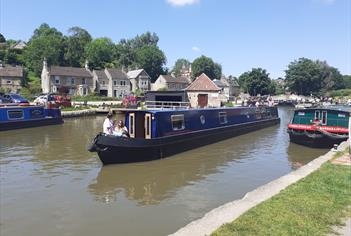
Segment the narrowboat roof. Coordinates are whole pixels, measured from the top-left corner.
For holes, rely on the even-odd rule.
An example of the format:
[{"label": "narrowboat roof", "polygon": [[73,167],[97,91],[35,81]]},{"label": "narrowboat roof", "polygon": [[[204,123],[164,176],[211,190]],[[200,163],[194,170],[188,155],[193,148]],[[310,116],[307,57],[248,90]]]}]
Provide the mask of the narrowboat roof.
[{"label": "narrowboat roof", "polygon": [[338,106],[334,105],[336,106],[331,106],[317,107],[301,109],[296,109],[295,112],[302,111],[307,111],[322,110],[326,110],[341,111],[351,113],[351,107],[349,106]]},{"label": "narrowboat roof", "polygon": [[173,108],[159,110],[159,109],[141,110],[136,109],[134,110],[130,110],[127,112],[142,112],[157,113],[163,113],[176,112],[180,112],[197,111],[207,111],[224,110],[233,110],[245,108],[257,108],[255,107],[245,107],[239,106],[237,107],[228,107],[212,108],[208,108],[192,109],[194,108],[188,109],[183,108],[181,109],[171,109]]}]

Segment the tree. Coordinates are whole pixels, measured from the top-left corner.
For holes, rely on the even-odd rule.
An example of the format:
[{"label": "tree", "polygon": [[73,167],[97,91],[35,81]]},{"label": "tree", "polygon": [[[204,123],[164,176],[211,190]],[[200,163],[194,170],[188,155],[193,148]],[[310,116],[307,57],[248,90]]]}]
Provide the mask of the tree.
[{"label": "tree", "polygon": [[184,68],[189,68],[191,65],[190,61],[186,60],[188,59],[181,58],[176,61],[174,66],[171,72],[174,73],[176,77],[179,77],[181,74],[181,70]]},{"label": "tree", "polygon": [[306,58],[301,58],[290,63],[287,70],[285,71],[286,75],[285,77],[287,85],[290,91],[300,94],[305,95],[309,95],[312,93],[319,93],[328,91],[332,89],[338,89],[344,87],[342,76],[339,71],[335,68],[330,66],[325,62],[318,61],[314,61]]},{"label": "tree", "polygon": [[58,31],[54,28],[50,28],[47,24],[42,24],[39,28],[35,30],[33,35],[28,43],[27,47],[24,50],[24,61],[27,67],[37,75],[40,75],[42,68],[42,63],[44,58],[46,58],[49,65],[60,65],[63,60],[63,37],[62,33]]},{"label": "tree", "polygon": [[215,63],[214,63],[212,59],[203,55],[202,56],[194,60],[191,66],[192,66],[192,79],[194,79],[203,73],[204,73],[210,78],[213,80],[214,79],[220,79],[221,75],[221,67],[219,64]]},{"label": "tree", "polygon": [[145,46],[142,48],[137,50],[136,53],[136,61],[140,68],[143,68],[148,73],[151,78],[153,83],[158,77],[158,76],[164,73],[164,69],[163,66],[164,66],[166,62],[166,58],[163,52],[155,45],[151,46]]},{"label": "tree", "polygon": [[274,89],[274,84],[272,84],[271,80],[268,73],[264,69],[260,68],[253,68],[252,70],[244,73],[239,77],[239,81],[241,81],[246,88],[248,93],[253,96],[257,96],[258,94],[263,95],[271,94],[275,92]]},{"label": "tree", "polygon": [[248,88],[247,83],[249,75],[249,72],[244,72],[244,73],[240,75],[238,79],[238,83],[240,87],[240,88],[244,93],[248,93]]},{"label": "tree", "polygon": [[343,78],[343,83],[345,88],[347,89],[351,89],[351,75],[344,75]]},{"label": "tree", "polygon": [[66,38],[65,43],[65,47],[64,58],[67,65],[75,67],[79,67],[83,65],[86,59],[85,56],[85,48],[92,40],[92,38],[90,34],[86,30],[79,27],[73,27],[68,30],[68,32],[69,36]]},{"label": "tree", "polygon": [[89,65],[94,68],[99,69],[100,69],[104,68],[107,63],[112,63],[113,59],[113,52],[115,48],[115,47],[111,39],[107,38],[98,38],[88,43],[85,49],[86,55],[87,60],[89,61]]}]

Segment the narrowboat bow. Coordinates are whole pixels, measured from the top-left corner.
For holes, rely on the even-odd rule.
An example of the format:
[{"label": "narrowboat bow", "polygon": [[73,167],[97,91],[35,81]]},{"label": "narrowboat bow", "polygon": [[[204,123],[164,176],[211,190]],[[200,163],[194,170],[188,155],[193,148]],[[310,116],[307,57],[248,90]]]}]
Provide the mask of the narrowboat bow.
[{"label": "narrowboat bow", "polygon": [[130,137],[118,137],[101,133],[96,136],[88,151],[97,152],[103,164],[121,163],[147,161],[164,158],[175,154],[222,140],[242,134],[279,123],[280,121],[276,107],[239,107],[237,108],[225,108],[162,110],[136,110],[127,112],[125,118],[125,123],[128,128]]},{"label": "narrowboat bow", "polygon": [[295,143],[318,148],[329,148],[336,144],[339,144],[343,141],[347,140],[349,135],[349,131],[348,127],[351,108],[343,106],[331,106],[329,107],[324,107],[305,109],[301,109],[295,110],[293,118],[291,122],[288,126],[288,132],[290,137],[290,141]]}]

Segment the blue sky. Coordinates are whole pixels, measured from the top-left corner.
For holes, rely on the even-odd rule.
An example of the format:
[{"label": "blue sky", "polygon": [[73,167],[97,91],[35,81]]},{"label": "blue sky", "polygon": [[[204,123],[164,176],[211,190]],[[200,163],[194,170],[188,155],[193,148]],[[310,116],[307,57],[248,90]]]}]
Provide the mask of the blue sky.
[{"label": "blue sky", "polygon": [[202,54],[210,57],[222,65],[223,71],[226,75],[238,76],[254,67],[262,67],[270,73],[272,78],[284,75],[284,71],[290,62],[301,57],[324,60],[344,74],[351,74],[351,0],[345,0],[123,0],[101,0],[97,1],[69,0],[52,1],[36,0],[27,1],[0,0],[0,31],[6,38],[28,40],[31,36],[35,28],[44,22],[66,34],[68,29],[73,26],[79,26],[89,31],[93,37],[109,37],[116,43],[122,38],[130,38],[147,31],[156,32],[160,38],[159,46],[165,53],[167,57],[167,66],[171,68],[177,58],[186,58],[191,61]]}]

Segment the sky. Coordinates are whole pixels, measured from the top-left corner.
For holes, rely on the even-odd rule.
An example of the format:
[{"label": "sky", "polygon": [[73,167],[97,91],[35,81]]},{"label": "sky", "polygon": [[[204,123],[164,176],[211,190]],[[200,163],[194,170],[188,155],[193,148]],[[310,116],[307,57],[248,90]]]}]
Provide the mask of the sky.
[{"label": "sky", "polygon": [[202,55],[210,57],[222,66],[223,74],[237,76],[254,68],[260,67],[267,70],[271,78],[284,77],[288,64],[302,57],[327,61],[329,65],[338,68],[342,74],[351,74],[351,0],[123,0],[101,0],[97,1],[79,0],[15,0],[0,0],[0,33],[4,35],[6,39],[28,40],[39,25],[45,22],[65,34],[70,27],[77,26],[84,28],[95,38],[102,37],[109,37],[116,43],[122,38],[132,38],[147,31],[154,32],[160,37],[159,46],[164,52],[167,58],[167,67],[172,68],[176,59],[185,58],[191,61]]}]

